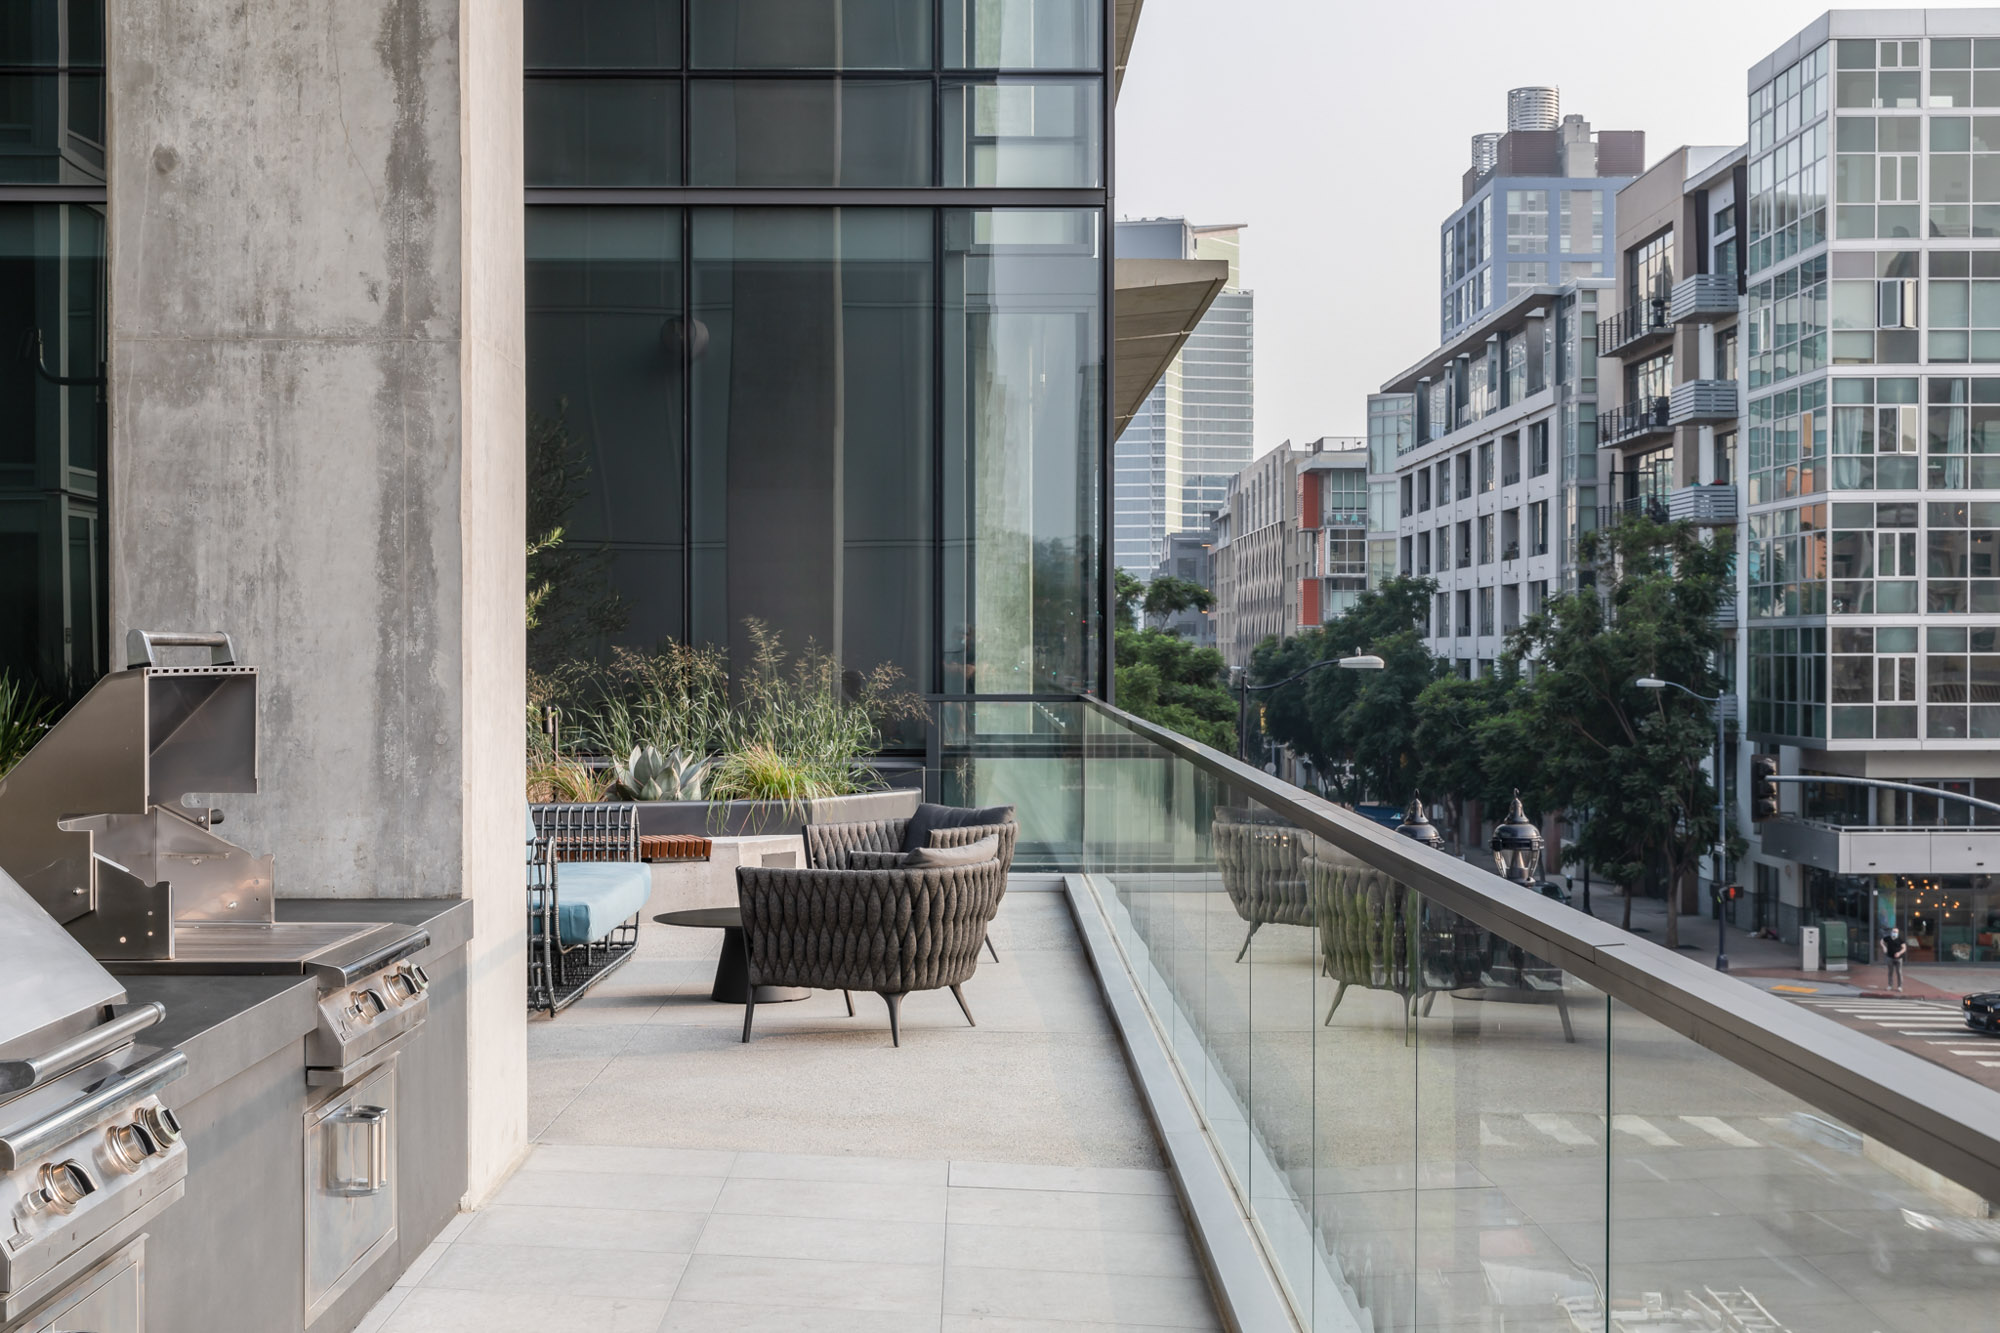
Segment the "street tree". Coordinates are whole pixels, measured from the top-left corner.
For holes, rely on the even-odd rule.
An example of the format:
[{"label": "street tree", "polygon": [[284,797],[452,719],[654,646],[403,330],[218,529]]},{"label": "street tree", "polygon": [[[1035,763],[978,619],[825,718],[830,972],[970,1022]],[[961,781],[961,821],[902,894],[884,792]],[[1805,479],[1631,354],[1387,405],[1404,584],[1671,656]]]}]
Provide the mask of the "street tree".
[{"label": "street tree", "polygon": [[1692,524],[1660,524],[1640,517],[1585,536],[1579,550],[1595,566],[1598,584],[1555,598],[1526,622],[1509,644],[1512,656],[1536,660],[1520,729],[1539,759],[1540,795],[1550,808],[1589,809],[1593,814],[1565,854],[1600,868],[1626,888],[1625,925],[1630,928],[1631,893],[1650,871],[1657,871],[1669,895],[1667,947],[1678,945],[1678,914],[1693,907],[1682,890],[1716,835],[1716,793],[1703,764],[1713,749],[1714,723],[1708,706],[1675,690],[1642,691],[1633,682],[1654,675],[1708,696],[1718,693],[1716,613],[1731,583],[1731,551],[1725,543],[1706,540]]}]

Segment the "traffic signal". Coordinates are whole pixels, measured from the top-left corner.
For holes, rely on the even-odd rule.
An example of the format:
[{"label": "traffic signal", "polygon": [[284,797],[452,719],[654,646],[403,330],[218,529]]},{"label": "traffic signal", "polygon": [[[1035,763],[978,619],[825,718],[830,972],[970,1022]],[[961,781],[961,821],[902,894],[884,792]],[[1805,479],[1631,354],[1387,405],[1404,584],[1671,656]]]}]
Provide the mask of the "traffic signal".
[{"label": "traffic signal", "polygon": [[1778,772],[1778,760],[1774,755],[1756,755],[1751,758],[1751,813],[1753,822],[1760,822],[1779,816],[1778,785],[1775,780]]},{"label": "traffic signal", "polygon": [[1743,896],[1743,887],[1739,884],[1731,883],[1721,886],[1717,893],[1717,897],[1724,902],[1736,902],[1741,900]]}]

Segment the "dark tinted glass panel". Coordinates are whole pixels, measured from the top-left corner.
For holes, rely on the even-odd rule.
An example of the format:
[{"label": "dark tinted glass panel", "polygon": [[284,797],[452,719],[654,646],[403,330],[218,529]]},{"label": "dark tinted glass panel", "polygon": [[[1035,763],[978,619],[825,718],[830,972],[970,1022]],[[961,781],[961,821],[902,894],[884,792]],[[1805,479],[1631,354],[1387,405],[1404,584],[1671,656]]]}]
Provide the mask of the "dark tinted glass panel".
[{"label": "dark tinted glass panel", "polygon": [[709,69],[931,69],[933,61],[931,11],[933,0],[690,0],[690,41],[693,67]]},{"label": "dark tinted glass panel", "polygon": [[103,633],[106,603],[100,513],[107,433],[105,369],[105,231],[101,206],[64,204],[0,205],[0,330],[6,331],[10,355],[0,356],[0,670],[60,697],[82,687],[103,671]]},{"label": "dark tinted glass panel", "polygon": [[525,0],[525,56],[527,68],[676,68],[680,67],[681,0]]},{"label": "dark tinted glass panel", "polygon": [[944,0],[942,22],[945,68],[1002,69],[1096,70],[1101,68],[1101,21],[1103,6],[1095,0]]},{"label": "dark tinted glass panel", "polygon": [[701,80],[690,87],[690,185],[700,186],[778,187],[785,186],[909,187],[930,185],[932,178],[932,87],[928,81],[762,79],[741,81]]},{"label": "dark tinted glass panel", "polygon": [[911,689],[929,690],[932,675],[933,223],[930,209],[703,209],[693,213],[694,312],[707,347],[694,366],[694,457],[695,639],[727,646],[733,662],[747,661],[751,618],[777,630],[788,651],[813,643],[853,671],[893,664]]},{"label": "dark tinted glass panel", "polygon": [[564,528],[564,547],[581,565],[557,590],[530,642],[531,665],[539,667],[590,655],[604,645],[593,627],[622,625],[611,640],[645,648],[684,636],[683,408],[686,360],[701,353],[703,334],[684,325],[681,214],[673,208],[529,208],[526,247],[530,531]]},{"label": "dark tinted glass panel", "polygon": [[0,73],[0,182],[68,184],[101,184],[104,179],[104,93],[101,73]]},{"label": "dark tinted glass panel", "polygon": [[1095,80],[996,80],[946,86],[941,112],[945,186],[989,186],[1023,188],[1094,187],[1102,181],[1101,81]]},{"label": "dark tinted glass panel", "polygon": [[599,78],[586,80],[529,79],[525,91],[525,178],[527,186],[664,186],[680,184],[680,85],[678,80]]},{"label": "dark tinted glass panel", "polygon": [[103,0],[8,0],[0,9],[0,65],[102,66],[104,58],[103,29]]},{"label": "dark tinted glass panel", "polygon": [[1102,438],[1104,343],[1101,296],[1101,215],[1094,211],[952,210],[944,213],[944,513],[946,693],[1078,692],[1098,687],[1102,626],[1098,458]]}]

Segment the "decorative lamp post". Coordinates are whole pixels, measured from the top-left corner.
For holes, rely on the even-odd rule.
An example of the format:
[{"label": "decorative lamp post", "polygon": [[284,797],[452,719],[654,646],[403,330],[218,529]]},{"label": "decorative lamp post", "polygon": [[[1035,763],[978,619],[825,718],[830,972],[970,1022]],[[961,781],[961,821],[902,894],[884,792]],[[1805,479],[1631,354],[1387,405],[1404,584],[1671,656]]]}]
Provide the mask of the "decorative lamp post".
[{"label": "decorative lamp post", "polygon": [[1427,818],[1420,795],[1413,795],[1400,823],[1394,831],[1434,849],[1442,849],[1443,837]]},{"label": "decorative lamp post", "polygon": [[1720,971],[1730,970],[1726,950],[1727,921],[1726,909],[1722,898],[1726,868],[1726,847],[1727,825],[1725,765],[1725,711],[1730,695],[1705,696],[1683,685],[1655,677],[1643,677],[1633,682],[1640,688],[1655,691],[1672,688],[1714,707],[1717,735],[1714,769],[1717,798],[1718,825],[1712,891],[1714,896],[1718,935],[1715,968]]},{"label": "decorative lamp post", "polygon": [[1543,843],[1539,829],[1527,818],[1516,788],[1507,817],[1496,828],[1489,844],[1498,872],[1517,884],[1528,885],[1537,883],[1540,877]]},{"label": "decorative lamp post", "polygon": [[1234,672],[1239,699],[1238,759],[1248,762],[1247,735],[1249,712],[1249,697],[1252,692],[1265,692],[1293,683],[1322,668],[1334,666],[1347,670],[1383,670],[1386,664],[1382,657],[1372,654],[1363,654],[1358,647],[1353,654],[1346,657],[1323,659],[1286,678],[1265,684],[1250,684],[1248,668],[1239,668]]}]

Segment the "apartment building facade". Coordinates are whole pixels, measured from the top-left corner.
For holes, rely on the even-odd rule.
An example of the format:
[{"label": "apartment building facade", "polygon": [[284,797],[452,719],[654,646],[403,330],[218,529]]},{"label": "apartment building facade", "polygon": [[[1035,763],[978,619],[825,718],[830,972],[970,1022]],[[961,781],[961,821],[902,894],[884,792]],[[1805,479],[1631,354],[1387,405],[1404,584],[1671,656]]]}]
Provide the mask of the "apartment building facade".
[{"label": "apartment building facade", "polygon": [[[1172,534],[1167,541],[1165,558],[1152,572],[1149,581],[1167,577],[1183,580],[1214,592],[1215,569],[1212,555],[1214,516],[1212,512],[1199,529]],[[1163,618],[1149,618],[1149,622],[1204,646],[1214,647],[1216,643],[1216,611],[1212,604],[1208,610],[1189,609],[1173,613]]]},{"label": "apartment building facade", "polygon": [[1526,290],[1607,276],[1614,225],[1613,194],[1644,168],[1645,143],[1643,131],[1596,131],[1582,115],[1561,115],[1558,89],[1540,86],[1511,89],[1507,97],[1507,131],[1472,136],[1472,161],[1462,180],[1462,204],[1440,227],[1440,342],[1445,342],[1493,315]]},{"label": "apartment building facade", "polygon": [[1216,642],[1230,668],[1246,666],[1257,646],[1268,638],[1283,639],[1336,617],[1358,599],[1367,586],[1367,451],[1363,440],[1353,437],[1325,437],[1305,445],[1283,444],[1259,457],[1229,481],[1226,506],[1216,512],[1212,525]]},{"label": "apartment building facade", "polygon": [[[1747,424],[1739,469],[1747,510],[1743,568],[1746,737],[1790,773],[1893,781],[1990,800],[2000,798],[2000,400],[2000,10],[1832,11],[1750,70],[1744,374]],[[2000,834],[1993,815],[1921,793],[1830,784],[1783,797],[1789,816],[1760,827],[1752,882],[1757,898],[1849,924],[1858,957],[1891,925],[1904,930],[1917,961],[2000,962]]]},{"label": "apartment building facade", "polygon": [[1609,281],[1593,278],[1557,288],[1533,288],[1384,385],[1369,401],[1370,453],[1394,485],[1396,572],[1437,582],[1425,631],[1428,647],[1469,677],[1488,670],[1503,650],[1505,637],[1550,596],[1589,577],[1577,561],[1577,540],[1598,524],[1596,331],[1599,302],[1609,300]]}]

